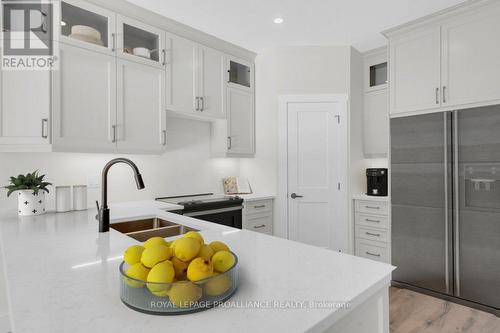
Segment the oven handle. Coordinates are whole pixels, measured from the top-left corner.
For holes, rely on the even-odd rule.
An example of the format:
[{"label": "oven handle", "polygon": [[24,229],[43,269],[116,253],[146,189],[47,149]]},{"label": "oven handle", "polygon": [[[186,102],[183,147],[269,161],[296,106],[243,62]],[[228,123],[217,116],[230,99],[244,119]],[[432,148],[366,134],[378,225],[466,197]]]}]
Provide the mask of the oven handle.
[{"label": "oven handle", "polygon": [[201,211],[192,212],[183,214],[185,216],[192,217],[204,215],[220,213],[233,211],[242,210],[243,208],[243,206],[236,206],[232,207],[217,209]]}]

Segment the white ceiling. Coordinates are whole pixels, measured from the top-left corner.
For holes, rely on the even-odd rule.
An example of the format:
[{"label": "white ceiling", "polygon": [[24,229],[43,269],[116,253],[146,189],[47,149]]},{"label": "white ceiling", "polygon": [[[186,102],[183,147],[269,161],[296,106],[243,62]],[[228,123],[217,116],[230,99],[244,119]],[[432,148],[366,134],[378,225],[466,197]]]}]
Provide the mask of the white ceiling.
[{"label": "white ceiling", "polygon": [[[299,45],[352,45],[360,51],[365,51],[385,44],[385,38],[378,32],[460,3],[465,0],[127,0],[130,2],[235,44],[257,52],[267,47]],[[278,25],[273,23],[273,19],[278,16],[284,17],[284,23]]]}]

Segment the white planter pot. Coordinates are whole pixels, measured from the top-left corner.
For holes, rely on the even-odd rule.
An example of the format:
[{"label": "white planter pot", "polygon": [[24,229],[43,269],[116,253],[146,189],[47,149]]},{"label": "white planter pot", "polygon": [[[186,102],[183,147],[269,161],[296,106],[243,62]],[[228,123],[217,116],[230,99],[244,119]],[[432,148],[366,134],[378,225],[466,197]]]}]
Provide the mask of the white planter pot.
[{"label": "white planter pot", "polygon": [[18,216],[31,216],[45,214],[45,191],[40,191],[35,195],[32,190],[23,190],[17,191],[18,197]]}]

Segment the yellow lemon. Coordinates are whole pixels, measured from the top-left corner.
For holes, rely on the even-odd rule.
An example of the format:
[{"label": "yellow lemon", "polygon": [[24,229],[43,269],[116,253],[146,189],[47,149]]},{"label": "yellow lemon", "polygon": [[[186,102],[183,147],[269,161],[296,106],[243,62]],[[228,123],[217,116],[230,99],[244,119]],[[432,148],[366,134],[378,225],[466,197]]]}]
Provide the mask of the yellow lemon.
[{"label": "yellow lemon", "polygon": [[187,269],[189,265],[190,264],[182,261],[176,257],[172,257],[171,261],[172,261],[174,267],[175,273],[175,278],[180,281],[182,280],[186,280],[187,278]]},{"label": "yellow lemon", "polygon": [[214,253],[218,253],[216,252],[224,250],[226,251],[230,251],[229,247],[224,243],[220,241],[214,241],[210,243],[209,246],[213,249]]},{"label": "yellow lemon", "polygon": [[155,265],[150,271],[147,277],[147,288],[156,295],[160,296],[162,293],[166,295],[166,293],[170,287],[170,283],[173,282],[175,275],[174,267],[171,261],[166,260]]},{"label": "yellow lemon", "polygon": [[212,258],[213,265],[216,271],[221,272],[225,272],[234,266],[236,260],[233,254],[230,252],[222,250],[214,254]]},{"label": "yellow lemon", "polygon": [[201,298],[202,294],[202,289],[194,283],[187,281],[183,281],[173,284],[168,293],[169,298],[172,304],[178,307],[182,308],[194,306],[191,304],[197,301]]},{"label": "yellow lemon", "polygon": [[151,245],[142,252],[141,261],[144,266],[151,268],[158,263],[171,258],[172,257],[172,253],[170,248],[164,245]]},{"label": "yellow lemon", "polygon": [[207,281],[204,285],[204,289],[206,294],[210,296],[218,296],[223,294],[227,292],[232,286],[232,279],[226,274],[221,274],[215,273],[216,275]]},{"label": "yellow lemon", "polygon": [[176,240],[174,249],[176,257],[181,260],[185,262],[189,261],[197,256],[200,250],[200,242],[196,239],[186,237],[188,238],[180,238]]},{"label": "yellow lemon", "polygon": [[[150,270],[144,266],[140,263],[137,263],[132,265],[127,269],[126,274],[129,278],[130,277],[134,279],[130,279],[126,277],[125,278],[125,282],[130,286],[136,288],[140,288],[144,286],[144,283],[140,281],[146,281]],[[137,280],[141,280],[139,281],[135,281]]]},{"label": "yellow lemon", "polygon": [[189,265],[187,271],[187,278],[191,281],[197,281],[205,279],[213,275],[213,266],[211,261],[207,259],[203,258],[195,258]]},{"label": "yellow lemon", "polygon": [[198,253],[198,257],[209,259],[211,259],[214,254],[214,252],[211,247],[207,245],[203,245],[201,248],[200,252]]},{"label": "yellow lemon", "polygon": [[167,242],[162,238],[160,237],[151,237],[153,238],[149,238],[145,243],[144,241],[144,248],[148,248],[149,246],[156,245],[163,245],[168,246]]},{"label": "yellow lemon", "polygon": [[137,263],[140,262],[142,253],[144,251],[144,247],[143,247],[139,245],[135,245],[128,247],[125,251],[123,256],[125,261],[128,265],[132,265]]},{"label": "yellow lemon", "polygon": [[199,233],[195,231],[189,231],[182,236],[184,237],[191,238],[199,240],[200,244],[200,245],[204,245],[204,240],[200,233]]}]

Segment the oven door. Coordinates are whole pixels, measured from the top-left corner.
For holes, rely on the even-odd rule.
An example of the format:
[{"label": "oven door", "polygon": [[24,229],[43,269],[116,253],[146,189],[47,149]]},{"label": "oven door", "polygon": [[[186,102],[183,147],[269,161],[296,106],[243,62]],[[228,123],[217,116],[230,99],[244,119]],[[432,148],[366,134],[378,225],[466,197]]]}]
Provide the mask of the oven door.
[{"label": "oven door", "polygon": [[202,220],[211,222],[240,229],[242,229],[242,206],[237,206],[233,207],[229,207],[217,209],[210,210],[189,212],[185,212],[184,215]]}]

